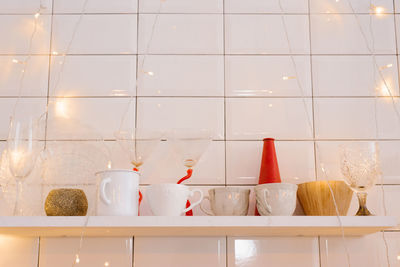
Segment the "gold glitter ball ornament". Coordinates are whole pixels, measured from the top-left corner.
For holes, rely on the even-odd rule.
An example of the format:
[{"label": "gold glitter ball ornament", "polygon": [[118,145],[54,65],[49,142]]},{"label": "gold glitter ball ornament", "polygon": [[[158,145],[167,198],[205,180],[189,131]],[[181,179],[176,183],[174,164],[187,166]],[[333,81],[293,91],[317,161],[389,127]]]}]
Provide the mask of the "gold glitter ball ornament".
[{"label": "gold glitter ball ornament", "polygon": [[83,190],[79,189],[70,189],[62,188],[52,190],[48,195],[45,202],[45,211],[48,216],[85,216],[87,212],[88,208],[88,202],[85,194]]}]

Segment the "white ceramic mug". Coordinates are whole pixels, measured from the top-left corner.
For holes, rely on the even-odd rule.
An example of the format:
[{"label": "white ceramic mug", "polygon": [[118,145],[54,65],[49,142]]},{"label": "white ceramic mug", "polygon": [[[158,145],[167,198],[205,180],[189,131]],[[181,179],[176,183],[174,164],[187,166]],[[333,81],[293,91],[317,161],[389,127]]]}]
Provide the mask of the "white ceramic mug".
[{"label": "white ceramic mug", "polygon": [[236,187],[223,187],[221,188],[216,188],[208,190],[209,196],[204,197],[204,201],[207,199],[210,203],[211,211],[206,210],[202,205],[204,202],[200,205],[201,210],[208,215],[213,216],[244,216],[248,213],[250,189],[244,189]]},{"label": "white ceramic mug", "polygon": [[106,170],[95,174],[99,177],[99,182],[97,208],[97,215],[102,216],[138,216],[139,182],[139,175],[137,172],[128,170]]},{"label": "white ceramic mug", "polygon": [[[203,199],[203,192],[198,189],[191,189],[187,186],[179,184],[155,184],[147,187],[145,194],[150,206],[152,211],[155,216],[180,216],[184,213],[192,209],[197,205],[200,204]],[[194,195],[195,191],[199,193],[200,197],[198,201],[194,202],[186,209],[186,203],[189,197]]]},{"label": "white ceramic mug", "polygon": [[255,189],[257,205],[257,209],[260,214],[264,216],[290,216],[294,213],[296,206],[297,194],[297,190],[298,186],[294,184],[282,183],[271,183],[267,184],[256,185]]}]

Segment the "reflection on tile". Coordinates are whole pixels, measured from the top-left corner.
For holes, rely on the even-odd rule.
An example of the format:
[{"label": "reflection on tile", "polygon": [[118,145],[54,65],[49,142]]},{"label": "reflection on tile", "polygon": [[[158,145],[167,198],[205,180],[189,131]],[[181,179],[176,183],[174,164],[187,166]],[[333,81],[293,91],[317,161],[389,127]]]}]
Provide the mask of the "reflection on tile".
[{"label": "reflection on tile", "polygon": [[[308,267],[319,267],[319,259],[318,238],[307,238],[295,237],[297,238],[279,237],[255,238],[254,239],[246,238],[240,238],[228,237],[228,266],[239,266],[253,267],[264,266],[267,262],[269,266],[274,266],[287,267],[291,266]],[[294,256],[287,256],[289,255],[296,255]]]},{"label": "reflection on tile", "polygon": [[[299,0],[295,1],[287,0],[271,0],[267,1],[249,0],[244,1],[238,0],[225,0],[225,12],[230,13],[283,13],[300,13],[308,13],[308,0]],[[280,4],[282,5],[282,9],[280,8]]]},{"label": "reflection on tile", "polygon": [[[50,88],[50,95],[63,96],[130,96],[135,95],[136,71],[136,56],[120,56],[74,56],[66,57],[58,56],[52,57]],[[64,67],[62,63],[64,59]],[[62,73],[60,73],[62,68]]]},{"label": "reflection on tile", "polygon": [[[122,118],[131,115],[134,117],[135,112],[135,101],[131,102],[130,99],[112,98],[59,98],[55,99],[51,99],[49,104],[48,134],[47,139],[78,140],[83,140],[87,139],[92,140],[114,139],[114,132],[120,128]],[[134,120],[131,122],[134,124]]]},{"label": "reflection on tile", "polygon": [[138,90],[138,95],[145,96],[224,96],[224,67],[223,56],[190,56],[184,55],[180,56],[162,55],[151,55],[149,56],[139,56],[139,68],[140,82]]},{"label": "reflection on tile", "polygon": [[205,266],[226,267],[226,242],[225,237],[198,237],[194,238],[188,237],[136,237],[134,249],[135,260],[134,265],[138,267],[146,266],[147,267],[159,266],[172,267],[184,267],[188,266],[195,267]]},{"label": "reflection on tile", "polygon": [[[315,95],[320,96],[380,96],[399,95],[397,60],[395,56],[377,56],[375,60],[380,69],[378,70],[371,56],[312,56],[313,68],[313,75],[314,91]],[[383,75],[384,80],[380,77],[379,70]]]},{"label": "reflection on tile", "polygon": [[[381,232],[374,234],[361,237],[346,237],[345,241],[338,237],[321,237],[320,241],[321,253],[321,266],[324,267],[345,266],[349,264],[352,266],[363,266],[367,267],[384,266],[397,266],[399,261],[398,257],[400,249],[400,233],[385,233],[385,241]],[[345,242],[350,255],[349,254],[350,263],[347,259],[344,242]],[[388,250],[386,253],[385,242],[387,242]]]},{"label": "reflection on tile", "polygon": [[[265,15],[226,15],[225,18],[225,43],[226,53],[231,54],[289,54],[289,49],[288,42],[286,38],[283,21],[281,16],[275,15],[263,16]],[[289,15],[283,17],[284,21],[287,26],[289,39],[292,47],[292,53],[296,53],[305,54],[309,53],[308,17],[304,15]]]},{"label": "reflection on tile", "polygon": [[[369,54],[373,51],[378,54],[396,54],[396,45],[394,31],[393,15],[373,16],[370,24],[370,15],[340,15],[330,14],[328,15],[311,15],[311,27],[312,45],[313,53],[318,54]],[[360,28],[358,22],[361,24],[361,30]]]},{"label": "reflection on tile", "polygon": [[[136,41],[137,19],[137,15],[129,14],[120,14],[118,15],[85,15],[81,21],[69,50],[69,54],[132,54],[136,53]],[[65,52],[71,39],[75,25],[78,23],[79,15],[57,15],[53,17],[52,53],[56,53],[61,54]]]},{"label": "reflection on tile", "polygon": [[[226,92],[228,96],[311,96],[311,89],[310,58],[307,56],[298,56],[294,57],[295,67],[290,57],[286,56],[227,56],[225,68],[226,72]],[[296,74],[295,66],[299,73]]]},{"label": "reflection on tile", "polygon": [[313,13],[354,13],[352,12],[359,13],[369,13],[371,12],[378,15],[382,13],[389,13],[393,12],[393,0],[387,0],[357,1],[343,1],[321,0],[310,0],[310,11]]},{"label": "reflection on tile", "polygon": [[[2,15],[0,18],[0,36],[7,36],[7,38],[2,38],[0,45],[0,54],[28,54],[30,49],[31,54],[44,54],[48,53],[50,45],[50,33],[51,15],[42,15],[37,18],[35,23],[35,18],[33,15]],[[32,40],[32,46],[29,50],[30,38],[35,29],[35,25],[36,23],[36,32]]]},{"label": "reflection on tile", "polygon": [[[107,238],[85,237],[83,241],[82,249],[78,259],[79,266],[95,266],[118,267],[132,267],[132,253],[133,247],[132,238]],[[79,248],[80,238],[41,238],[40,247],[40,267],[52,267],[56,266],[63,267],[70,267],[77,259],[76,254]]]},{"label": "reflection on tile", "polygon": [[[223,16],[214,14],[197,14],[193,15],[183,14],[163,14],[159,16],[156,24],[154,22],[156,18],[156,14],[142,14],[139,18],[139,53],[144,54],[148,53],[153,54],[222,54],[223,48]],[[149,46],[153,25],[156,25],[155,30]]]},{"label": "reflection on tile", "polygon": [[[111,1],[103,0],[89,0],[84,11],[87,13],[137,13],[137,0],[115,0]],[[86,0],[77,0],[73,1],[65,0],[54,0],[54,13],[79,13],[82,11],[85,1]]]},{"label": "reflection on tile", "polygon": [[223,99],[217,98],[161,98],[151,97],[153,98],[140,97],[138,100],[138,128],[144,128],[168,130],[177,128],[202,129],[207,129],[211,131],[215,139],[222,139],[224,135],[223,111],[224,105]]},{"label": "reflection on tile", "polygon": [[158,13],[159,11],[162,13],[223,13],[223,0],[204,0],[200,1],[194,0],[170,0],[166,1],[152,0],[140,0],[140,5],[139,3],[141,13]]},{"label": "reflection on tile", "polygon": [[[23,56],[0,56],[0,69],[2,70],[0,73],[0,96],[47,96],[48,68],[49,59],[48,56],[32,56],[26,64],[24,63],[27,57]],[[25,75],[20,93],[19,90],[21,74],[24,70]]]},{"label": "reflection on tile", "polygon": [[312,134],[311,103],[310,99],[288,98],[272,98],[268,99],[256,98],[236,98],[234,99],[227,99],[226,105],[226,116],[227,138],[231,140],[260,140],[267,137],[271,137],[279,139],[308,139],[312,138]]},{"label": "reflection on tile", "polygon": [[[276,141],[275,144],[281,178],[283,182],[296,183],[311,181],[315,179],[314,168],[314,149],[313,142],[307,141]],[[256,184],[258,183],[261,160],[263,144],[263,141],[231,141],[227,143],[227,184]]]},{"label": "reflection on tile", "polygon": [[25,267],[37,267],[38,262],[39,238],[29,238],[12,236],[0,235],[0,266]]}]

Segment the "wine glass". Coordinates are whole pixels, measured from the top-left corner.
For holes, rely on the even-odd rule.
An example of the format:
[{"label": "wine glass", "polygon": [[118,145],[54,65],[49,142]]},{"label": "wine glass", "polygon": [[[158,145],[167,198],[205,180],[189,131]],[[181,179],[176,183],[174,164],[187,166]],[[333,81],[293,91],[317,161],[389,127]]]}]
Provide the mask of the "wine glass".
[{"label": "wine glass", "polygon": [[[128,154],[130,162],[134,166],[133,170],[139,172],[139,166],[140,168],[158,145],[161,140],[163,133],[155,130],[136,128],[128,130],[122,130],[115,132],[115,136],[122,149]],[[139,190],[139,206],[141,202],[143,197],[141,192]]]},{"label": "wine glass", "polygon": [[33,170],[40,151],[38,135],[39,131],[38,122],[28,115],[24,119],[19,119],[16,117],[12,117],[10,123],[9,134],[7,142],[7,155],[9,167],[11,174],[16,179],[16,200],[14,210],[14,216],[20,216],[24,214],[20,204],[22,187],[23,181]]},{"label": "wine glass", "polygon": [[[187,169],[187,175],[181,178],[176,184],[180,184],[191,177],[193,172],[192,168],[197,164],[203,154],[206,150],[210,144],[212,140],[212,135],[210,131],[205,129],[176,129],[171,131],[170,138],[174,151],[178,154],[181,159],[182,163]],[[191,210],[186,213],[187,216],[192,216],[193,214]],[[190,206],[190,202],[187,200],[186,208]]]},{"label": "wine glass", "polygon": [[370,142],[366,143],[357,143],[341,146],[341,171],[345,178],[346,183],[357,195],[359,202],[359,209],[356,214],[356,216],[367,216],[372,215],[366,206],[367,191],[374,186],[380,173],[378,154],[378,145],[374,142]]}]

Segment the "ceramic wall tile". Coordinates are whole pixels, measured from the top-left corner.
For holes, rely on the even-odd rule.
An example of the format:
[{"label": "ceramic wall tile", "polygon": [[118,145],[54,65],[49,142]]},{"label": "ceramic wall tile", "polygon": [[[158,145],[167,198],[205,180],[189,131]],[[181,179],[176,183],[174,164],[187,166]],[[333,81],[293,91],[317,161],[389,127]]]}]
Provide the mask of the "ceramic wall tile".
[{"label": "ceramic wall tile", "polygon": [[228,266],[245,266],[249,267],[256,266],[264,266],[267,262],[269,266],[276,266],[285,267],[294,266],[315,267],[319,266],[319,257],[318,238],[306,238],[298,237],[294,238],[286,237],[245,238],[228,237]]},{"label": "ceramic wall tile", "polygon": [[136,93],[135,87],[136,79],[136,56],[127,55],[109,56],[96,56],[71,56],[67,57],[59,56],[53,56],[51,64],[50,89],[49,94],[53,96],[134,96]]},{"label": "ceramic wall tile", "polygon": [[[39,54],[44,54],[48,53],[50,45],[51,17],[50,15],[42,15],[37,18],[33,15],[0,15],[0,36],[7,36],[7,38],[2,38],[0,45],[0,54],[6,54],[10,55],[17,54]],[[35,30],[35,34],[30,43],[30,37]],[[31,42],[31,49],[30,47]]]},{"label": "ceramic wall tile", "polygon": [[314,99],[314,106],[316,137],[320,139],[371,139],[375,137],[377,132],[375,120],[374,99],[356,98],[340,98],[328,98],[324,99]]},{"label": "ceramic wall tile", "polygon": [[[321,253],[321,266],[323,267],[344,266],[349,264],[352,266],[363,266],[367,267],[384,266],[397,266],[399,261],[400,241],[400,233],[385,233],[385,240],[381,232],[375,234],[369,235],[362,237],[346,237],[346,241],[339,237],[321,237],[320,241]],[[349,253],[349,261],[347,258],[344,243],[345,241]],[[385,249],[385,242],[387,242],[388,250]]]},{"label": "ceramic wall tile", "polygon": [[[0,74],[0,96],[47,96],[48,69],[49,61],[49,56],[32,56],[28,61],[26,56],[0,56],[0,67],[3,71]],[[21,88],[20,85],[21,76],[24,71],[25,74]]]},{"label": "ceramic wall tile", "polygon": [[157,12],[166,13],[223,13],[223,0],[205,0],[201,1],[191,0],[173,0],[162,2],[155,0],[139,0],[140,13],[159,13]]},{"label": "ceramic wall tile", "polygon": [[[310,57],[306,56],[298,56],[294,57],[294,65],[289,56],[227,56],[225,65],[226,93],[229,96],[311,96],[311,90]],[[295,67],[298,71],[297,75]]]},{"label": "ceramic wall tile", "polygon": [[377,54],[396,54],[396,45],[395,43],[393,15],[372,16],[370,21],[370,15],[359,15],[355,16],[350,14],[343,15],[335,14],[311,15],[311,34],[312,52],[315,54],[372,54],[373,51]]},{"label": "ceramic wall tile", "polygon": [[168,55],[153,55],[145,56],[141,55],[138,60],[139,66],[140,83],[138,89],[138,95],[143,96],[224,96],[224,62],[223,56],[211,56],[205,55],[199,56],[195,55],[191,56],[181,55],[174,56]]},{"label": "ceramic wall tile", "polygon": [[[159,15],[157,21],[155,21],[157,17],[155,14],[143,14],[139,16],[139,54],[222,54],[223,48],[223,16],[215,14],[165,14]],[[153,32],[153,25],[156,25]]]},{"label": "ceramic wall tile", "polygon": [[[57,139],[60,140],[93,140],[114,139],[114,132],[124,125],[122,118],[126,117],[134,116],[135,112],[135,101],[128,98],[52,98],[49,103],[49,115],[47,131],[47,138],[51,140]],[[134,120],[131,121],[134,125]]]},{"label": "ceramic wall tile", "polygon": [[309,53],[308,17],[304,15],[289,15],[281,17],[280,15],[225,15],[225,48],[227,54],[290,54],[289,47],[285,32],[284,23],[287,27],[289,40],[292,48],[292,53],[297,54],[305,54]]},{"label": "ceramic wall tile", "polygon": [[226,123],[227,139],[232,140],[260,140],[267,137],[271,137],[279,139],[312,139],[311,99],[289,98],[235,98],[233,99],[227,99],[226,106]]},{"label": "ceramic wall tile", "polygon": [[138,100],[138,120],[137,124],[139,128],[144,128],[168,130],[179,128],[200,129],[207,129],[211,131],[215,139],[223,139],[224,135],[224,110],[224,100],[221,98],[160,98],[153,97],[149,98],[141,97]]},{"label": "ceramic wall tile", "polygon": [[384,0],[364,1],[360,0],[354,1],[347,1],[325,0],[310,0],[310,11],[313,13],[365,13],[363,14],[372,12],[376,14],[389,13],[393,13],[393,1],[389,0]]},{"label": "ceramic wall tile", "polygon": [[0,262],[1,266],[26,267],[37,267],[38,263],[39,238],[32,238],[12,236],[4,235],[0,235],[0,255],[1,253]]},{"label": "ceramic wall tile", "polygon": [[137,237],[135,240],[134,252],[135,258],[134,266],[139,267],[165,266],[166,267],[181,267],[190,265],[194,267],[203,266],[226,267],[226,241],[225,237],[198,237],[194,238],[190,237]]},{"label": "ceramic wall tile", "polygon": [[398,98],[385,97],[380,99],[376,100],[376,111],[377,129],[377,133],[375,134],[378,138],[389,139],[398,139],[400,135],[400,117],[399,113],[400,109],[400,103]]},{"label": "ceramic wall tile", "polygon": [[84,237],[80,254],[77,260],[77,253],[80,242],[80,238],[41,238],[40,245],[40,267],[50,267],[57,266],[62,267],[71,266],[74,261],[78,261],[77,266],[105,266],[132,267],[132,261],[133,242],[131,237],[107,238]]},{"label": "ceramic wall tile", "polygon": [[52,12],[52,1],[50,0],[43,0],[39,1],[33,0],[21,0],[17,1],[11,0],[5,0],[0,2],[0,13],[3,14],[34,14],[38,12],[42,14],[47,14]]},{"label": "ceramic wall tile", "polygon": [[[316,149],[317,171],[319,179],[341,179],[343,176],[340,169],[340,149],[347,144],[353,144],[354,142],[321,141],[316,143]],[[383,183],[388,184],[400,184],[400,173],[397,167],[399,157],[398,153],[400,144],[400,141],[382,141],[378,142],[379,150],[380,166],[382,175]],[[323,166],[325,172],[321,171]]]},{"label": "ceramic wall tile", "polygon": [[[391,95],[395,96],[399,95],[398,76],[397,60],[395,56],[376,56],[376,63],[371,56],[312,56],[314,94],[317,96],[387,96]],[[382,72],[383,80],[379,72]]]},{"label": "ceramic wall tile", "polygon": [[225,12],[228,13],[308,13],[308,1],[304,0],[295,1],[285,0],[281,1],[277,0],[265,1],[250,0],[246,1],[234,0],[225,0]]},{"label": "ceramic wall tile", "polygon": [[[283,182],[296,183],[311,181],[315,179],[314,158],[314,146],[312,141],[275,141],[276,150],[281,178]],[[227,184],[258,184],[263,145],[263,141],[228,141],[226,150],[227,158]]]},{"label": "ceramic wall tile", "polygon": [[138,0],[116,0],[112,1],[100,0],[89,0],[84,8],[85,1],[83,0],[72,1],[64,0],[54,0],[54,13],[80,13],[84,9],[84,13],[136,13],[137,11]]},{"label": "ceramic wall tile", "polygon": [[38,118],[45,113],[46,107],[46,98],[22,98],[19,100],[16,98],[0,98],[1,115],[0,118],[0,139],[3,140],[7,139],[8,135],[9,127],[10,123],[10,119],[13,114],[13,111],[15,107],[15,113],[17,116],[21,116],[24,114],[32,114]]},{"label": "ceramic wall tile", "polygon": [[132,54],[136,53],[136,45],[137,15],[131,14],[119,14],[117,15],[86,15],[83,17],[68,51],[66,51],[68,47],[75,28],[79,20],[79,15],[57,15],[53,17],[52,52],[53,53],[61,54],[67,52],[70,54]]}]

